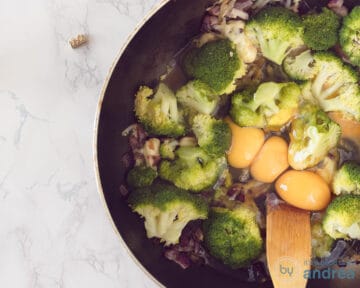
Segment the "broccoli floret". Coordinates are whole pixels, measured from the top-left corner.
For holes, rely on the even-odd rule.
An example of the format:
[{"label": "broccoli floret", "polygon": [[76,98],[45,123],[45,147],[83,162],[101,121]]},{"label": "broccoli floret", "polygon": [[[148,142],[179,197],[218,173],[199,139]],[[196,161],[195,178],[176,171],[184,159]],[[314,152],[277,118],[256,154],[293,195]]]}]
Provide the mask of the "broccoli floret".
[{"label": "broccoli floret", "polygon": [[360,239],[360,195],[347,194],[336,197],[330,204],[327,208],[325,216],[323,222],[323,227],[326,233],[334,239],[340,239],[338,238],[349,239]]},{"label": "broccoli floret", "polygon": [[213,208],[210,212],[209,217],[204,223],[204,242],[211,255],[220,260],[225,264],[233,268],[245,267],[253,260],[260,256],[263,249],[263,241],[260,234],[260,230],[256,222],[256,212],[252,209],[244,205],[242,205],[233,210],[229,210],[224,208]]},{"label": "broccoli floret", "polygon": [[314,105],[318,105],[318,103],[317,99],[313,96],[312,89],[312,81],[304,81],[299,85],[301,90],[302,98],[305,101]]},{"label": "broccoli floret", "polygon": [[295,80],[300,81],[307,80],[313,78],[317,72],[315,66],[315,61],[310,50],[306,50],[295,56],[290,55],[284,59],[283,66],[284,70],[289,77]]},{"label": "broccoli floret", "polygon": [[228,94],[234,91],[236,87],[234,83],[235,79],[240,78],[246,73],[246,67],[242,60],[239,57],[234,44],[228,40],[219,40],[215,41],[209,42],[199,48],[195,48],[186,54],[184,60],[184,70],[189,76],[202,81],[211,87],[218,95],[223,94]]},{"label": "broccoli floret", "polygon": [[245,31],[245,25],[246,25],[244,21],[239,21],[239,19],[234,20],[230,20],[224,21],[221,25],[217,25],[215,29],[219,32],[226,38],[233,42],[237,49],[238,54],[239,54],[241,59],[246,63],[252,63],[256,60],[257,56],[257,49],[250,39],[246,36]]},{"label": "broccoli floret", "polygon": [[301,92],[299,86],[294,83],[283,83],[267,82],[261,84],[253,95],[249,90],[243,91],[232,96],[232,105],[230,110],[230,114],[234,122],[241,126],[250,126],[262,128],[267,127],[271,129],[277,129],[287,123],[294,115],[296,113]]},{"label": "broccoli floret", "polygon": [[337,57],[330,53],[324,52],[319,52],[314,55],[316,68],[318,72],[311,83],[311,92],[313,96],[318,102],[322,109],[327,112],[334,111],[340,111],[360,121],[360,92],[358,84],[358,77],[356,72],[348,66],[344,65],[340,58]]},{"label": "broccoli floret", "polygon": [[231,99],[231,104],[230,115],[233,121],[240,126],[259,127],[261,128],[266,126],[266,121],[264,115],[253,109],[255,106],[253,98],[253,91],[249,90],[245,90],[240,92],[233,95]]},{"label": "broccoli floret", "polygon": [[223,156],[230,147],[231,143],[231,131],[229,125],[225,122],[221,120],[217,120],[208,115],[197,114],[194,119],[192,128],[195,135],[198,140],[199,146],[206,151],[209,155],[217,157]]},{"label": "broccoli floret", "polygon": [[323,228],[321,223],[314,223],[311,227],[311,231],[312,241],[311,239],[312,247],[312,256],[315,257],[322,258],[330,256],[330,255],[334,241],[331,237],[326,234]]},{"label": "broccoli floret", "polygon": [[154,180],[157,176],[157,171],[149,167],[145,166],[135,166],[135,167],[131,169],[128,173],[127,178],[127,183],[130,187],[135,188],[150,186],[153,182]]},{"label": "broccoli floret", "polygon": [[347,55],[351,62],[353,64],[360,67],[360,10],[360,6],[356,6],[351,12],[351,13],[344,17],[343,23],[342,27],[340,31],[340,43],[343,51]]},{"label": "broccoli floret", "polygon": [[345,194],[360,194],[360,165],[357,164],[352,162],[347,162],[342,165],[342,166],[336,173],[333,180],[333,192],[337,195],[344,193]]},{"label": "broccoli floret", "polygon": [[208,214],[208,205],[204,199],[169,184],[162,184],[158,183],[148,187],[140,188],[131,192],[128,201],[133,210],[145,218],[145,226],[148,238],[156,237],[161,239],[166,245],[177,244],[182,231],[189,221],[200,219],[206,219]]},{"label": "broccoli floret", "polygon": [[165,139],[163,143],[160,146],[159,152],[162,159],[168,159],[172,160],[175,159],[175,150],[179,143],[176,139]]},{"label": "broccoli floret", "polygon": [[186,136],[179,139],[179,146],[184,147],[193,147],[197,146],[198,142],[197,144],[197,139],[195,137],[191,136]]},{"label": "broccoli floret", "polygon": [[307,103],[300,109],[299,116],[292,123],[290,134],[290,141],[288,153],[288,160],[292,168],[299,170],[303,170],[316,165],[325,158],[325,157],[332,148],[336,147],[341,135],[341,129],[339,125],[328,117],[326,113],[316,106]]},{"label": "broccoli floret", "polygon": [[215,184],[219,177],[226,167],[226,161],[225,157],[221,157],[213,159],[202,149],[198,147],[181,147],[175,152],[176,156],[175,161],[169,161],[165,160],[161,162],[159,170],[159,175],[162,179],[167,180],[175,184],[177,187],[196,192],[210,188]]},{"label": "broccoli floret", "polygon": [[199,113],[208,114],[212,114],[216,109],[220,98],[208,85],[203,82],[199,80],[194,80],[189,82],[178,90],[176,94],[176,99],[177,97],[179,103],[185,107],[193,110]]},{"label": "broccoli floret", "polygon": [[295,13],[283,7],[269,7],[260,11],[246,26],[245,31],[247,36],[255,43],[259,46],[264,57],[279,65],[281,65],[285,57],[293,50],[303,45],[304,43],[302,39],[303,33],[303,25],[300,17]]},{"label": "broccoli floret", "polygon": [[323,8],[321,13],[318,14],[314,13],[310,13],[304,16],[303,15],[304,33],[304,41],[306,45],[310,48],[314,50],[326,50],[330,48],[336,44],[338,40],[338,33],[340,26],[340,17],[338,16],[332,11],[327,8]]},{"label": "broccoli floret", "polygon": [[164,84],[161,82],[154,96],[153,90],[145,86],[141,86],[138,91],[135,98],[135,113],[138,119],[149,133],[160,135],[179,136],[185,134],[185,128],[181,113],[178,109],[176,97],[172,91]]}]

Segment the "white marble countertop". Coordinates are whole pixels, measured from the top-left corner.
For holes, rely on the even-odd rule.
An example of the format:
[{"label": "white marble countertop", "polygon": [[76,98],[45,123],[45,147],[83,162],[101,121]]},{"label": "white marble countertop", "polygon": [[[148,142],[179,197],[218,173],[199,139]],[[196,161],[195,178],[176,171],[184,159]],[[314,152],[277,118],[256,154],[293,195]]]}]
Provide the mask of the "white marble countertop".
[{"label": "white marble countertop", "polygon": [[[0,228],[0,288],[66,288],[157,287],[154,283],[141,271],[125,252],[105,213],[96,188],[92,158],[93,124],[97,100],[104,80],[112,63],[123,43],[139,21],[158,0],[0,0]],[[69,48],[68,39],[84,32],[90,36],[89,44],[76,50]]]}]

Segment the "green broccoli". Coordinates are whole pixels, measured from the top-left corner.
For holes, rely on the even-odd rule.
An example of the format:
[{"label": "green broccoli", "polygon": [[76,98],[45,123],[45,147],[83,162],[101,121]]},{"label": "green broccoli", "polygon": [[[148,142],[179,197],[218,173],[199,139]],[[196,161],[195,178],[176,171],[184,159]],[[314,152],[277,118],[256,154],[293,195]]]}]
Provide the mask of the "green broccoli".
[{"label": "green broccoli", "polygon": [[334,239],[340,239],[338,238],[349,239],[360,239],[360,195],[345,194],[337,197],[331,202],[327,208],[323,222],[323,227],[325,231],[328,235]]},{"label": "green broccoli", "polygon": [[357,164],[353,162],[347,162],[342,165],[342,166],[336,173],[333,180],[333,192],[337,195],[344,193],[345,194],[360,194],[360,165]]},{"label": "green broccoli", "polygon": [[194,80],[189,82],[178,90],[176,94],[176,98],[180,104],[187,108],[197,112],[198,113],[208,114],[212,114],[216,109],[220,98],[208,85],[203,82],[199,80]]},{"label": "green broccoli", "polygon": [[297,118],[292,122],[290,134],[290,141],[288,153],[288,160],[291,167],[297,170],[303,170],[316,165],[325,158],[325,157],[332,148],[336,147],[341,135],[341,130],[340,126],[329,118],[326,113],[316,106],[306,102],[300,109],[298,118]]},{"label": "green broccoli", "polygon": [[344,52],[348,57],[352,64],[360,67],[360,10],[360,6],[356,6],[351,12],[351,13],[344,17],[343,23],[342,27],[340,31],[340,44]]},{"label": "green broccoli", "polygon": [[176,157],[174,161],[163,160],[160,164],[159,175],[162,179],[167,180],[175,184],[177,187],[196,192],[211,188],[216,182],[221,174],[227,166],[225,157],[212,158],[202,149],[198,147],[181,147],[175,151]]},{"label": "green broccoli", "polygon": [[127,184],[132,188],[137,188],[141,187],[150,186],[153,182],[154,180],[157,176],[157,171],[149,167],[145,166],[136,166],[130,170],[127,175]]},{"label": "green broccoli", "polygon": [[285,83],[265,82],[260,85],[255,93],[253,93],[247,90],[234,94],[232,98],[232,103],[230,111],[230,114],[234,122],[241,126],[250,126],[262,128],[267,127],[271,129],[278,129],[289,121],[296,114],[301,92],[299,86],[293,82]]},{"label": "green broccoli", "polygon": [[165,242],[165,245],[169,245],[178,243],[181,232],[188,222],[198,219],[206,219],[208,214],[208,205],[204,199],[169,184],[158,183],[148,187],[140,188],[131,192],[128,199],[129,204],[133,210],[145,218],[145,227],[148,238],[156,237],[161,239],[162,242]]},{"label": "green broccoli", "polygon": [[184,147],[193,147],[197,146],[198,142],[197,144],[197,139],[193,136],[186,136],[179,139],[179,146]]},{"label": "green broccoli", "polygon": [[239,57],[234,44],[228,40],[219,40],[215,41],[209,42],[199,48],[195,48],[191,50],[186,54],[183,62],[184,70],[189,76],[202,81],[212,88],[218,95],[232,93],[236,87],[235,79],[241,78],[246,72],[246,67],[242,60]]},{"label": "green broccoli", "polygon": [[229,210],[225,208],[213,208],[210,212],[209,217],[204,223],[204,242],[211,255],[220,260],[225,264],[235,269],[236,268],[245,267],[253,260],[260,256],[263,250],[263,241],[260,234],[260,230],[256,222],[256,211],[243,204],[233,210]]},{"label": "green broccoli", "polygon": [[255,106],[253,97],[254,93],[251,89],[247,89],[233,95],[231,99],[231,104],[230,115],[233,121],[241,126],[262,127],[261,128],[266,126],[265,117],[259,111],[253,110]]},{"label": "green broccoli", "polygon": [[314,50],[326,50],[334,46],[338,41],[338,33],[340,26],[340,17],[338,16],[332,11],[327,8],[323,8],[321,13],[318,14],[314,13],[310,13],[303,16],[304,32],[304,41],[306,45],[310,48]]},{"label": "green broccoli", "polygon": [[311,217],[311,235],[312,253],[312,257],[323,258],[329,257],[331,254],[332,249],[335,241],[328,235],[326,233],[323,228],[322,222],[324,215],[324,213],[313,213]]},{"label": "green broccoli", "polygon": [[313,223],[311,227],[311,231],[312,241],[311,239],[312,247],[312,255],[313,257],[324,258],[330,256],[330,255],[334,241],[331,237],[326,234],[323,228],[321,223]]},{"label": "green broccoli", "polygon": [[[360,120],[360,91],[357,83],[359,78],[355,70],[343,63],[341,59],[329,52],[319,52],[312,56],[309,52],[307,61],[298,61],[296,69],[307,71],[304,78],[298,77],[297,80],[308,79],[310,80],[302,84],[302,94],[303,98],[321,106],[326,112],[335,111],[340,111],[348,117],[351,117]],[[288,70],[289,76],[296,78],[296,76],[291,72],[291,65],[284,70]],[[308,63],[312,63],[310,69]],[[284,63],[284,68],[287,66]],[[287,59],[283,62],[286,63]]]},{"label": "green broccoli", "polygon": [[350,67],[344,64],[341,59],[330,53],[326,52],[319,52],[314,55],[315,64],[317,73],[315,77],[311,80],[309,80],[311,84],[304,86],[309,90],[302,94],[311,93],[313,98],[315,99],[323,110],[327,112],[334,111],[339,111],[360,121],[360,92],[358,84],[358,77],[357,72]]},{"label": "green broccoli", "polygon": [[300,84],[299,83],[300,90],[301,88],[302,99],[307,102],[312,104],[318,106],[319,104],[317,100],[313,95],[312,90],[312,82],[310,81],[305,81]]},{"label": "green broccoli", "polygon": [[160,157],[163,159],[168,159],[172,160],[175,159],[175,150],[179,143],[176,139],[165,139],[163,143],[160,146],[159,153],[160,151]]},{"label": "green broccoli", "polygon": [[264,57],[279,65],[281,65],[285,57],[293,50],[303,45],[303,25],[300,17],[295,13],[283,7],[267,7],[256,14],[254,18],[249,21],[245,28],[246,35],[255,43],[259,46]]},{"label": "green broccoli", "polygon": [[297,55],[290,55],[286,57],[283,63],[283,67],[285,72],[288,76],[294,80],[299,81],[308,80],[314,77],[317,72],[315,66],[315,61],[312,55],[311,50],[306,50]]},{"label": "green broccoli", "polygon": [[164,84],[161,82],[154,96],[153,90],[145,86],[140,87],[135,97],[135,114],[140,122],[149,133],[160,135],[179,136],[185,134],[185,128],[181,113],[178,108],[176,98],[173,92]]},{"label": "green broccoli", "polygon": [[195,135],[198,140],[199,146],[206,151],[209,155],[217,157],[223,156],[230,147],[231,143],[231,131],[229,125],[225,122],[221,120],[217,120],[208,115],[197,114],[194,119],[192,128]]}]

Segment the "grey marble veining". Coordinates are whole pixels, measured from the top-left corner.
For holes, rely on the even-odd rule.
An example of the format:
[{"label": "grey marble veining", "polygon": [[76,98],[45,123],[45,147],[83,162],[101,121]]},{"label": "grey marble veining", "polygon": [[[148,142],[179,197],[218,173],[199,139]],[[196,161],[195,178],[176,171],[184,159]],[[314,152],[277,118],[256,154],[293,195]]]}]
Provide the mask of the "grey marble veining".
[{"label": "grey marble veining", "polygon": [[[107,73],[120,48],[136,25],[158,0],[0,0],[0,242],[0,288],[68,288],[157,287],[136,265],[121,245],[103,209],[95,184],[92,157],[93,123],[98,96]],[[68,39],[82,33],[89,34],[89,44],[74,51],[68,44]]]}]

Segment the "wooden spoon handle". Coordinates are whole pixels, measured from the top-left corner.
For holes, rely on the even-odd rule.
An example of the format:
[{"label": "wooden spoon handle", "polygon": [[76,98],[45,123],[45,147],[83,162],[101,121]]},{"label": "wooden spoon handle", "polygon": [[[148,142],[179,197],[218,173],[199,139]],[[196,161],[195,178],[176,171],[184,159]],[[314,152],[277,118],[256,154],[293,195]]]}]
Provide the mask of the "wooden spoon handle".
[{"label": "wooden spoon handle", "polygon": [[275,205],[267,205],[267,225],[266,244],[267,258],[270,274],[275,288],[305,288],[308,280],[304,276],[305,270],[310,270],[311,252],[311,238],[310,215],[308,211],[301,210],[283,203]]}]

